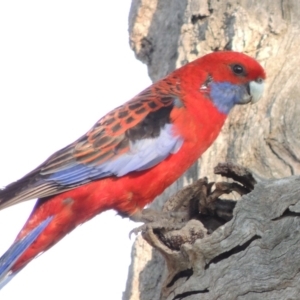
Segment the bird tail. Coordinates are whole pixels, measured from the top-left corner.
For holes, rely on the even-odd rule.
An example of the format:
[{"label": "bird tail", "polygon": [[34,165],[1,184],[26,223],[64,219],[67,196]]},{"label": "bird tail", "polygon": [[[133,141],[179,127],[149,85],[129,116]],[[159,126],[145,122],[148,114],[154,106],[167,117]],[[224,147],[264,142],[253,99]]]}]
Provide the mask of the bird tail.
[{"label": "bird tail", "polygon": [[0,290],[21,270],[12,271],[15,263],[18,259],[32,244],[44,230],[53,218],[54,217],[49,217],[42,222],[36,227],[26,235],[26,236],[19,240],[14,242],[10,248],[6,251],[0,259]]}]

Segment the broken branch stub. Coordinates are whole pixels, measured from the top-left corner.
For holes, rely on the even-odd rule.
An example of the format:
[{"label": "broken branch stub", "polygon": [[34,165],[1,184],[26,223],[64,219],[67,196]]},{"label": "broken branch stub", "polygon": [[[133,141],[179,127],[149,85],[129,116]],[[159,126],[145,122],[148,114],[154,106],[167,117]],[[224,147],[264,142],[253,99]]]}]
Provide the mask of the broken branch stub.
[{"label": "broken branch stub", "polygon": [[[188,298],[189,300],[198,299],[265,299],[285,299],[290,293],[289,289],[294,289],[297,296],[300,292],[300,246],[300,177],[293,177],[276,180],[271,180],[255,184],[249,175],[249,170],[245,173],[239,173],[236,168],[227,164],[225,169],[229,167],[226,173],[233,179],[232,172],[240,185],[246,189],[252,188],[249,182],[244,183],[245,177],[255,187],[252,192],[244,196],[237,202],[220,200],[220,190],[228,191],[229,185],[215,185],[214,191],[207,179],[202,179],[178,193],[166,203],[165,210],[169,211],[170,207],[190,211],[190,203],[197,212],[189,213],[192,218],[179,229],[168,231],[163,228],[148,228],[143,234],[144,238],[163,255],[167,263],[168,273],[161,295],[161,299],[171,300]],[[198,196],[199,206],[194,205]],[[184,206],[179,207],[180,199]],[[220,168],[224,170],[224,165]]]}]

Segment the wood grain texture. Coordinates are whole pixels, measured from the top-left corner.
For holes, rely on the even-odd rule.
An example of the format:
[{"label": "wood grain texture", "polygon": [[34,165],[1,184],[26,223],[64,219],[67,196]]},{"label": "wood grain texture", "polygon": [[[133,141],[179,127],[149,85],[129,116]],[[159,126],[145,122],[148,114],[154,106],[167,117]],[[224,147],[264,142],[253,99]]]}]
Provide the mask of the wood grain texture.
[{"label": "wood grain texture", "polygon": [[[296,0],[282,1],[267,0],[263,1],[247,0],[220,1],[216,0],[133,0],[129,20],[130,44],[138,59],[147,64],[150,77],[155,81],[174,69],[207,53],[219,49],[242,51],[258,59],[267,70],[267,87],[263,99],[251,107],[236,107],[232,112],[217,140],[185,176],[170,187],[154,204],[154,208],[161,209],[165,200],[185,185],[205,176],[211,181],[219,179],[213,172],[213,166],[222,161],[233,161],[250,169],[260,183],[250,197],[250,201],[243,201],[237,206],[235,220],[224,226],[228,235],[228,239],[219,231],[210,236],[204,244],[202,239],[197,244],[202,252],[205,247],[205,255],[217,255],[223,249],[213,250],[215,245],[231,249],[250,240],[250,244],[242,251],[225,259],[203,271],[200,267],[201,259],[193,261],[197,270],[187,282],[185,277],[173,284],[174,293],[164,289],[164,299],[217,299],[242,299],[299,299],[298,248],[300,248],[298,215],[285,217],[274,221],[271,220],[280,216],[286,208],[296,209],[291,201],[296,201],[299,183],[296,177],[289,179],[279,179],[287,176],[300,175],[300,125],[299,121],[300,109],[300,73],[298,69],[300,58],[300,2]],[[143,290],[148,280],[143,276],[129,274],[128,282],[138,282],[126,290],[126,299],[160,299],[156,290],[161,288],[163,279],[161,267],[165,265],[165,260],[157,254],[155,262],[150,255],[146,267],[151,267],[151,278],[157,278],[157,288]],[[140,259],[146,260],[145,255],[133,257],[133,264],[137,265]],[[204,292],[184,295],[185,291],[203,291]],[[132,296],[132,290],[139,290],[139,296]],[[143,266],[136,274],[146,274]],[[276,178],[280,180],[261,183],[263,181]],[[251,241],[252,236],[260,237]],[[203,263],[208,263],[206,258]]]},{"label": "wood grain texture", "polygon": [[[299,299],[300,289],[299,285],[300,273],[300,195],[300,177],[296,176],[277,180],[270,180],[257,185],[252,193],[245,196],[237,203],[232,220],[211,234],[199,239],[194,244],[184,243],[179,251],[172,251],[164,254],[169,262],[173,260],[172,266],[176,266],[169,275],[166,282],[160,299],[266,299]],[[192,270],[188,276],[178,276],[187,270]]]}]

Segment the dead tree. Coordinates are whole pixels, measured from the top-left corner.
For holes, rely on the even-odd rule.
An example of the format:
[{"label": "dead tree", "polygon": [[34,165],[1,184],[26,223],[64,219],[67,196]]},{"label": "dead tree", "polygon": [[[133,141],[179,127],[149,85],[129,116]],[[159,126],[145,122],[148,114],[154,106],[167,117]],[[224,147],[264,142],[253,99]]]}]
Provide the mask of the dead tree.
[{"label": "dead tree", "polygon": [[[242,299],[299,299],[299,268],[298,263],[299,245],[299,185],[300,159],[299,101],[300,91],[298,66],[300,54],[299,49],[300,2],[296,0],[281,1],[277,0],[234,0],[230,1],[206,0],[133,0],[129,20],[130,43],[138,59],[147,64],[150,77],[155,81],[164,76],[172,70],[209,52],[224,49],[244,52],[258,59],[267,71],[267,87],[264,98],[254,106],[234,109],[215,143],[185,176],[168,189],[154,204],[154,208],[161,209],[165,200],[188,183],[196,182],[198,178],[208,177],[208,182],[218,182],[221,178],[213,173],[213,167],[219,162],[233,162],[248,168],[258,183],[250,194],[245,195],[235,206],[231,218],[212,230],[205,226],[205,221],[192,217],[192,234],[185,236],[191,227],[186,228],[180,239],[178,231],[175,240],[182,240],[174,250],[169,240],[170,236],[158,230],[143,234],[161,253],[150,246],[139,235],[134,247],[124,299]],[[161,248],[172,252],[168,259]],[[209,214],[214,210],[208,207]]]}]

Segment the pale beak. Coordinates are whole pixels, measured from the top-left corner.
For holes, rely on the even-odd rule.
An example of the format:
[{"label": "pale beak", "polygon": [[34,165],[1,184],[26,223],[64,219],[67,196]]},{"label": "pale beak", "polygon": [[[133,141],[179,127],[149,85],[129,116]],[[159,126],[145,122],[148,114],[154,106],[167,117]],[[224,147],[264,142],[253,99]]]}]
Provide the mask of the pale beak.
[{"label": "pale beak", "polygon": [[263,79],[259,78],[258,80],[252,81],[248,83],[244,86],[245,88],[244,93],[239,103],[240,104],[246,104],[250,102],[253,104],[257,102],[262,96],[264,89],[264,83]]},{"label": "pale beak", "polygon": [[264,80],[260,78],[254,81],[249,82],[249,93],[251,96],[252,97],[251,102],[253,104],[257,102],[262,97],[264,90]]}]

